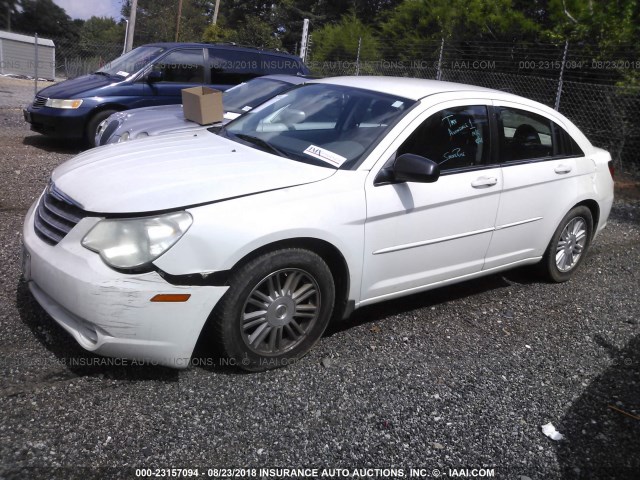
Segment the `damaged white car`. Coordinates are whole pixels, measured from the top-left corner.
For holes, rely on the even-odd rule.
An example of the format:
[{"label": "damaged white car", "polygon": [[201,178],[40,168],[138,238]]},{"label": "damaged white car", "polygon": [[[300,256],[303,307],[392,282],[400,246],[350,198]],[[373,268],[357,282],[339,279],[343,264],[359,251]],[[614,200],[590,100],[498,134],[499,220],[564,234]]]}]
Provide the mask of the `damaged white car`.
[{"label": "damaged white car", "polygon": [[211,322],[208,340],[244,369],[256,371],[283,365],[303,357],[321,337],[330,319],[346,317],[354,308],[536,262],[552,281],[567,281],[585,258],[589,245],[606,224],[614,196],[609,153],[596,147],[562,114],[535,102],[503,92],[446,82],[388,77],[342,77],[315,81],[278,96],[218,130],[181,133],[104,146],[84,153],[57,168],[44,192],[28,212],[24,226],[24,276],[35,298],[83,347],[99,354],[142,360],[180,368],[186,367],[205,324]]}]

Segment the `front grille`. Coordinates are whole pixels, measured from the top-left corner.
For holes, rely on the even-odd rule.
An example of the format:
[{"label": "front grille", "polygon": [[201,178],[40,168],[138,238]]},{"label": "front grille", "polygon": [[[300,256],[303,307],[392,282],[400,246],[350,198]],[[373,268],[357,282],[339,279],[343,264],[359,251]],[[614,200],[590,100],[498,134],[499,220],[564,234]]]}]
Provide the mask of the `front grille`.
[{"label": "front grille", "polygon": [[47,100],[47,98],[42,96],[36,95],[36,97],[35,97],[32,105],[35,110],[44,106]]},{"label": "front grille", "polygon": [[106,127],[103,132],[100,138],[100,146],[105,145],[111,136],[116,130],[119,126],[119,121],[117,120],[112,120]]},{"label": "front grille", "polygon": [[86,213],[61,193],[51,184],[44,193],[37,207],[34,223],[35,232],[42,240],[51,245],[57,245],[81,219],[85,217]]}]

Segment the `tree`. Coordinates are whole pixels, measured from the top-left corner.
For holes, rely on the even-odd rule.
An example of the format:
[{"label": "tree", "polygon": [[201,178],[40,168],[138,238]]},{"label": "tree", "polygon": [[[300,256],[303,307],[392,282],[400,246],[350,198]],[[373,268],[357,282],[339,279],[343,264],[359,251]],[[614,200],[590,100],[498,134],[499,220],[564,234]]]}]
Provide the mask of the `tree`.
[{"label": "tree", "polygon": [[421,58],[426,49],[432,49],[434,44],[439,44],[440,38],[456,41],[471,39],[476,41],[487,40],[512,42],[528,38],[537,38],[539,30],[533,19],[514,9],[512,0],[497,0],[493,2],[487,2],[480,0],[404,0],[381,25],[381,35],[388,40],[389,49],[401,58]]},{"label": "tree", "polygon": [[[640,56],[640,5],[637,0],[628,0],[606,1],[549,0],[549,14],[552,21],[550,36],[557,40],[568,39],[572,45],[579,44],[583,54],[592,60],[600,60],[607,61],[624,59],[637,60]],[[640,85],[640,71],[636,69],[623,68],[616,72],[625,85]],[[612,76],[613,70],[592,69],[588,75],[594,79]]]},{"label": "tree", "polygon": [[372,28],[361,22],[352,10],[350,14],[344,15],[339,23],[326,25],[313,33],[313,45],[311,51],[313,61],[323,61],[327,60],[338,61],[355,61],[358,53],[358,45],[361,38],[360,55],[360,60],[364,61],[379,59],[379,44],[373,33]]},{"label": "tree", "polygon": [[239,44],[260,48],[279,49],[282,45],[272,26],[268,22],[264,21],[259,17],[255,15],[250,15],[244,20],[235,31],[235,42]]},{"label": "tree", "polygon": [[77,26],[66,13],[65,10],[56,5],[52,0],[21,0],[20,4],[22,11],[16,14],[12,23],[12,29],[21,32],[28,34],[38,33],[41,37],[50,38],[61,40],[76,41],[79,35],[79,30]]},{"label": "tree", "polygon": [[12,30],[12,18],[16,16],[19,12],[18,8],[20,3],[19,0],[0,0],[0,28],[10,31]]},{"label": "tree", "polygon": [[83,54],[88,56],[94,55],[98,52],[108,58],[114,57],[121,53],[124,40],[125,29],[126,27],[124,22],[117,23],[113,18],[97,17],[94,16],[84,22],[80,30],[80,34],[79,45]]},{"label": "tree", "polygon": [[[178,0],[138,0],[138,5],[134,41],[134,45],[155,42],[174,41],[176,32],[178,5]],[[206,28],[210,24],[213,14],[214,0],[183,0],[181,16],[179,41],[187,42],[200,40]],[[126,19],[130,16],[131,0],[124,0],[121,13]]]},{"label": "tree", "polygon": [[232,30],[225,28],[221,23],[219,19],[215,25],[213,24],[209,25],[204,31],[202,40],[205,42],[214,43],[218,43],[233,42],[236,36],[236,32]]},{"label": "tree", "polygon": [[328,24],[337,23],[350,12],[354,12],[358,19],[363,23],[375,28],[381,15],[401,3],[401,0],[279,0],[273,4],[273,23],[284,46],[291,50],[300,42],[304,19],[309,18],[312,31],[316,31]]}]

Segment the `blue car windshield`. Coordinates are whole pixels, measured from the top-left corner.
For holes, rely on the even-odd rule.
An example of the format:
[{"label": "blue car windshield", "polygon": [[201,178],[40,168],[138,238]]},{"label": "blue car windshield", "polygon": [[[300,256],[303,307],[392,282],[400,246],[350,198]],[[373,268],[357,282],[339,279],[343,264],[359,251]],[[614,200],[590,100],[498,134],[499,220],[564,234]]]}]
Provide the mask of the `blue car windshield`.
[{"label": "blue car windshield", "polygon": [[126,78],[143,68],[167,49],[162,47],[143,46],[132,50],[125,54],[106,64],[100,69],[96,73]]},{"label": "blue car windshield", "polygon": [[227,136],[231,139],[271,153],[307,163],[336,168],[349,168],[357,164],[386,134],[393,124],[406,113],[416,101],[377,92],[357,88],[326,84],[307,84],[276,96],[229,123],[219,134]]}]

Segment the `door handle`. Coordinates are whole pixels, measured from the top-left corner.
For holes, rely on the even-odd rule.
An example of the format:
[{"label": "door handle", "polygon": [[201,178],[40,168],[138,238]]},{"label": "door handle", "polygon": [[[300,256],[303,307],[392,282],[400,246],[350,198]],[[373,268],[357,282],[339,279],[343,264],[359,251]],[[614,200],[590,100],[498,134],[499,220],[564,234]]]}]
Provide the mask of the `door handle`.
[{"label": "door handle", "polygon": [[479,177],[479,178],[472,182],[471,185],[474,188],[487,188],[496,185],[498,181],[496,177]]},{"label": "door handle", "polygon": [[560,164],[562,165],[559,165],[554,169],[555,173],[560,174],[565,174],[571,172],[572,168],[571,166]]}]

